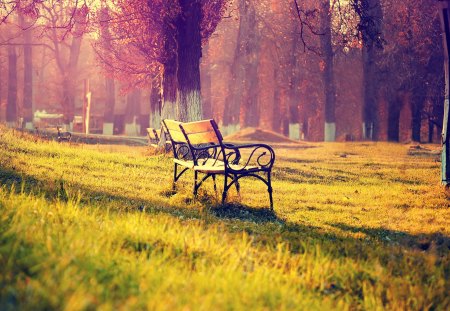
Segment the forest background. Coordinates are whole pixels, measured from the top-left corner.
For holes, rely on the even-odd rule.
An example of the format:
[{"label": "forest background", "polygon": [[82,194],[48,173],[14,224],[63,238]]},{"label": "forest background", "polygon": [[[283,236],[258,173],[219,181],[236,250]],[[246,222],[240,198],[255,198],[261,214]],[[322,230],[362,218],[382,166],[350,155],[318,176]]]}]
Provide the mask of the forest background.
[{"label": "forest background", "polygon": [[[260,127],[278,132],[296,140],[322,141],[367,139],[376,140],[439,142],[442,122],[444,90],[443,57],[438,10],[435,3],[422,0],[395,1],[391,0],[338,1],[248,0],[202,1],[202,46],[200,52],[201,111],[197,111],[197,118],[216,118],[224,133],[229,134],[247,127]],[[119,19],[139,1],[116,1],[113,9],[105,2],[91,3],[89,7],[102,6],[95,14],[89,14],[88,7],[73,1],[43,1],[38,13],[14,11],[0,27],[0,120],[28,127],[37,110],[63,114],[61,121],[72,128],[76,116],[81,116],[86,93],[84,81],[89,80],[92,105],[91,117],[92,133],[140,135],[149,126],[158,127],[165,107],[173,106],[164,97],[164,76],[171,69],[160,64],[169,56],[163,53],[151,54],[162,49],[138,43],[151,28],[157,33],[156,25],[165,25],[163,20],[153,17],[154,25],[142,27]],[[159,42],[155,39],[152,44],[167,44],[168,40]],[[88,19],[98,21],[94,28]],[[174,94],[173,103],[180,99]]]}]

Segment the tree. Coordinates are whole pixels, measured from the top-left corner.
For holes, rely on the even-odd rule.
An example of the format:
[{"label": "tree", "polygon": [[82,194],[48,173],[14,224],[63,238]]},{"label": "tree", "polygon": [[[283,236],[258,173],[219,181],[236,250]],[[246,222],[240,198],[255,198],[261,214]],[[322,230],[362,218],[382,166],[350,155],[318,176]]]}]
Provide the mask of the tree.
[{"label": "tree", "polygon": [[353,7],[359,17],[359,21],[357,29],[362,41],[363,75],[363,100],[363,139],[378,140],[378,114],[377,87],[378,75],[377,62],[380,48],[382,49],[384,42],[382,38],[382,25],[383,15],[380,0],[353,0]]},{"label": "tree", "polygon": [[161,124],[161,103],[162,105],[161,96],[161,78],[160,76],[156,76],[152,81],[150,99],[150,127],[157,128],[159,128]]},{"label": "tree", "polygon": [[17,121],[17,55],[15,46],[9,46],[8,49],[8,91],[7,100],[6,115],[6,119],[7,123],[11,126],[15,126]]},{"label": "tree", "polygon": [[19,15],[20,25],[23,30],[24,43],[23,47],[24,63],[24,72],[23,95],[23,126],[28,129],[33,129],[33,108],[32,104],[33,100],[33,74],[32,51],[32,29],[28,27],[27,18],[23,13]]},{"label": "tree", "polygon": [[323,54],[323,78],[325,98],[325,141],[335,141],[336,137],[336,122],[335,118],[336,96],[336,89],[334,79],[334,55],[332,41],[332,14],[329,0],[324,0],[321,4],[321,28],[322,34],[320,38],[321,46],[321,51]]},{"label": "tree", "polygon": [[[59,3],[52,3],[48,5],[42,5],[47,14],[46,19],[49,21],[47,34],[52,44],[56,62],[62,78],[62,99],[61,103],[63,108],[63,122],[70,128],[74,118],[75,110],[75,92],[77,84],[77,67],[81,48],[82,38],[87,26],[87,21],[88,7],[83,7],[79,8],[75,6],[71,6],[67,7]],[[67,29],[58,29],[59,23],[72,23],[71,34],[67,33]],[[70,43],[66,44],[70,37]],[[69,14],[65,13],[69,10]]]},{"label": "tree", "polygon": [[[115,98],[115,83],[113,78],[107,75],[105,81],[106,97],[106,101],[104,113],[103,126],[103,134],[112,135],[114,131],[114,120]],[[109,50],[111,46],[111,35],[107,23],[110,18],[109,8],[104,5],[100,10],[99,17],[99,22],[101,35],[103,39],[106,50]]]},{"label": "tree", "polygon": [[[200,90],[200,79],[199,62],[201,55],[201,44],[205,42],[214,30],[225,9],[226,0],[207,0],[151,1],[153,2],[115,0],[109,25],[113,42],[107,52],[114,54],[110,61],[104,55],[105,50],[103,43],[99,45],[99,56],[105,64],[108,72],[120,79],[127,80],[133,84],[149,86],[153,77],[159,74],[163,76],[163,103],[162,112],[166,117],[172,115],[171,110],[175,106],[177,119],[185,121],[201,119],[202,113]],[[135,57],[126,57],[130,55]]]},{"label": "tree", "polygon": [[[421,141],[422,122],[433,109],[429,109],[430,102],[435,102],[436,98],[441,97],[438,91],[431,91],[442,86],[442,75],[435,75],[443,65],[442,49],[439,43],[441,33],[439,28],[438,11],[435,5],[428,5],[422,0],[410,0],[407,4],[394,1],[384,0],[386,11],[384,24],[386,43],[382,54],[378,61],[378,66],[382,71],[384,83],[378,83],[382,92],[389,104],[388,140],[399,141],[399,124],[400,112],[404,104],[409,105],[411,112],[411,140],[416,141]],[[439,119],[439,114],[433,115],[432,119]],[[405,99],[410,98],[405,104]]]},{"label": "tree", "polygon": [[440,12],[441,26],[443,30],[443,45],[444,55],[445,63],[444,61],[445,81],[445,100],[444,105],[445,113],[443,119],[442,144],[443,144],[442,152],[441,156],[442,160],[441,171],[441,180],[444,185],[448,188],[449,181],[450,177],[450,136],[448,135],[449,123],[449,111],[450,73],[449,53],[450,43],[450,28],[449,24],[450,16],[450,0],[446,0],[441,2]]}]

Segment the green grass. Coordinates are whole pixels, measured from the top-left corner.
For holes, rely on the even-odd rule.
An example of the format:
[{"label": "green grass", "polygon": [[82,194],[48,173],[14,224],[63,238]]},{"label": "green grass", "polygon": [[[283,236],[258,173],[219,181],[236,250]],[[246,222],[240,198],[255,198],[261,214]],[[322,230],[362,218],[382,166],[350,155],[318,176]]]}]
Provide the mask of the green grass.
[{"label": "green grass", "polygon": [[339,143],[319,144],[311,148],[289,145],[275,147],[277,157],[273,177],[275,212],[268,210],[268,195],[262,183],[243,179],[240,198],[233,190],[226,206],[219,205],[220,197],[214,193],[211,182],[206,183],[197,200],[192,200],[192,173],[183,176],[176,192],[171,192],[172,164],[170,158],[159,155],[149,156],[146,148],[128,147],[72,145],[35,141],[34,137],[0,128],[0,243],[0,309],[30,309],[105,310],[128,309],[187,310],[334,309],[449,310],[450,242],[449,233],[450,203],[440,183],[438,155],[431,150],[411,149],[406,145],[382,143]]}]

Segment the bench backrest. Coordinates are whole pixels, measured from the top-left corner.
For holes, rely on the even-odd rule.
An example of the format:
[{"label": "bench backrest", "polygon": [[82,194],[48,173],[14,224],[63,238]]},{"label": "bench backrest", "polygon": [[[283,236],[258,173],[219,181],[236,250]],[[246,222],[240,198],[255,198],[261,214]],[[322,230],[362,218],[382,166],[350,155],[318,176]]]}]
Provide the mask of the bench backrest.
[{"label": "bench backrest", "polygon": [[182,122],[179,126],[186,139],[190,145],[208,144],[212,144],[219,145],[222,141],[222,136],[219,130],[217,125],[214,120],[210,119],[211,120],[205,120],[193,122],[183,123]]},{"label": "bench backrest", "polygon": [[165,128],[172,143],[178,144],[181,143],[187,143],[187,141],[185,137],[180,128],[180,124],[182,123],[174,120],[166,119],[162,121]]},{"label": "bench backrest", "polygon": [[159,136],[156,130],[157,129],[151,128],[147,128],[147,132],[148,138],[150,143],[154,144],[158,144],[160,140]]}]

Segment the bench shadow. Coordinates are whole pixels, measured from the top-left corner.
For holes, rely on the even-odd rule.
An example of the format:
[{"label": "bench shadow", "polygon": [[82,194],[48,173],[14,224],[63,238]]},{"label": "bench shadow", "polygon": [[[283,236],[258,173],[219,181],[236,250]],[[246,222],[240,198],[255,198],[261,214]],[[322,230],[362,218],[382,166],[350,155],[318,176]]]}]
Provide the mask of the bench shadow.
[{"label": "bench shadow", "polygon": [[284,223],[284,221],[278,217],[274,211],[268,208],[260,208],[250,207],[243,204],[235,203],[226,203],[228,204],[212,206],[209,208],[209,212],[214,216],[220,219],[238,220],[245,222],[252,222],[260,224],[273,222]]},{"label": "bench shadow", "polygon": [[439,255],[443,255],[450,251],[450,237],[441,233],[425,234],[418,234],[416,235],[400,231],[383,228],[369,228],[352,226],[341,223],[328,224],[327,225],[346,231],[354,233],[362,233],[374,240],[385,245],[390,245],[393,243],[397,243],[412,249],[420,251],[436,251]]},{"label": "bench shadow", "polygon": [[342,170],[324,169],[317,173],[296,168],[280,167],[273,171],[273,178],[294,183],[322,184],[327,183],[337,183],[348,182],[358,176],[357,174],[343,171]]},{"label": "bench shadow", "polygon": [[[256,208],[236,203],[204,205],[200,202],[205,208],[190,208],[182,204],[170,204],[161,198],[144,199],[131,195],[119,195],[106,191],[97,191],[80,184],[70,184],[74,189],[80,191],[83,195],[80,204],[89,204],[93,208],[102,209],[106,203],[117,202],[118,212],[141,213],[151,214],[156,213],[162,213],[176,217],[182,221],[186,219],[192,219],[205,220],[206,227],[220,223],[232,234],[245,231],[251,235],[256,242],[272,247],[281,242],[288,243],[291,253],[304,253],[319,244],[322,251],[334,258],[351,258],[355,260],[378,260],[384,265],[400,264],[391,254],[402,256],[404,250],[436,254],[436,250],[440,256],[448,256],[450,248],[450,237],[441,234],[421,235],[412,235],[406,232],[394,231],[382,228],[369,228],[355,227],[340,223],[329,223],[328,225],[344,231],[367,234],[368,239],[363,241],[359,238],[339,235],[339,233],[307,224],[287,221],[268,208]],[[7,187],[15,185],[14,191],[45,195],[46,199],[50,201],[69,199],[64,195],[64,181],[48,182],[15,170],[0,167],[0,183]]]}]

